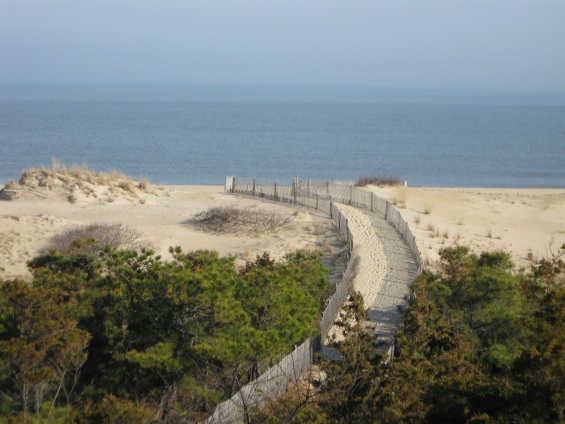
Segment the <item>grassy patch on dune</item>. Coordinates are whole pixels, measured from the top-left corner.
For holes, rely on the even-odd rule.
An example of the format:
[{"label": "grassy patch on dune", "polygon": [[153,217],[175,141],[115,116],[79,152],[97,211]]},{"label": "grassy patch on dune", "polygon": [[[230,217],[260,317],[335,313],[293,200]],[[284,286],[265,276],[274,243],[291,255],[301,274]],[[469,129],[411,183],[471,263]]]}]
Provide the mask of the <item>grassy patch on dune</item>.
[{"label": "grassy patch on dune", "polygon": [[[29,168],[23,171],[20,177],[19,184],[25,186],[33,182],[47,183],[51,180],[58,180],[64,183],[77,182],[82,182],[94,185],[107,185],[116,184],[122,188],[127,186],[130,191],[134,184],[133,180],[121,172],[113,170],[111,171],[95,171],[90,169],[86,164],[80,165],[74,164],[68,167],[57,159],[53,159],[51,167]],[[145,179],[136,184],[137,188],[147,188],[148,183]]]},{"label": "grassy patch on dune", "polygon": [[68,199],[70,203],[75,203],[82,197],[88,197],[99,198],[105,201],[112,201],[118,196],[137,199],[139,193],[150,191],[150,183],[145,179],[136,182],[121,172],[115,171],[94,171],[84,164],[68,166],[53,158],[51,167],[29,168],[23,171],[18,182],[9,181],[5,187],[13,189],[34,189],[41,188],[51,190],[56,188],[68,190]]}]

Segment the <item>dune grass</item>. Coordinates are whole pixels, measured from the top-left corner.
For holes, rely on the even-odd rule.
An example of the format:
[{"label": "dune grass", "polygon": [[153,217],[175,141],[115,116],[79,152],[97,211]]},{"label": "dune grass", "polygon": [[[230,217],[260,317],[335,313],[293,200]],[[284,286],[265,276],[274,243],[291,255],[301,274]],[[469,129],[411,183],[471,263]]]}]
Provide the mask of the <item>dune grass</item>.
[{"label": "dune grass", "polygon": [[147,178],[135,181],[119,171],[94,171],[84,164],[68,166],[57,159],[53,159],[50,167],[45,166],[38,168],[29,168],[23,171],[18,182],[10,181],[6,186],[22,189],[32,189],[41,188],[51,190],[57,188],[69,191],[67,199],[72,204],[76,203],[85,196],[108,202],[113,201],[116,196],[127,198],[139,199],[138,192],[150,193],[151,186]]},{"label": "dune grass", "polygon": [[134,195],[136,189],[143,191],[147,191],[150,186],[148,179],[143,179],[137,182],[127,176],[123,173],[115,170],[109,171],[95,171],[89,168],[86,164],[80,165],[74,164],[69,167],[57,159],[53,159],[50,167],[44,166],[40,168],[28,168],[22,172],[18,184],[12,181],[8,184],[32,188],[37,186],[41,187],[52,188],[56,185],[65,185],[69,187],[73,185],[77,185],[82,189],[88,184],[92,186],[104,186],[117,187],[130,194]]}]

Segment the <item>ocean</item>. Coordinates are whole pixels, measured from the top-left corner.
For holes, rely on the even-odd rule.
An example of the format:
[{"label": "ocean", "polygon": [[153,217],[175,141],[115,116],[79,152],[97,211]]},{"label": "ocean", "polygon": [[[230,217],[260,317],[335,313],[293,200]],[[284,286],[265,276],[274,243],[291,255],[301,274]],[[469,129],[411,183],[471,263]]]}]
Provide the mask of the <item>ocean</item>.
[{"label": "ocean", "polygon": [[468,90],[394,89],[351,87],[306,87],[91,84],[0,84],[0,183],[18,179],[22,170],[31,167],[50,166],[53,157],[68,165],[83,164],[94,170],[119,170],[134,178],[146,178],[154,183],[221,185],[228,174],[290,184],[293,176],[325,181],[355,181],[359,176],[392,175],[406,181],[412,186],[475,187],[565,187],[565,93]]}]

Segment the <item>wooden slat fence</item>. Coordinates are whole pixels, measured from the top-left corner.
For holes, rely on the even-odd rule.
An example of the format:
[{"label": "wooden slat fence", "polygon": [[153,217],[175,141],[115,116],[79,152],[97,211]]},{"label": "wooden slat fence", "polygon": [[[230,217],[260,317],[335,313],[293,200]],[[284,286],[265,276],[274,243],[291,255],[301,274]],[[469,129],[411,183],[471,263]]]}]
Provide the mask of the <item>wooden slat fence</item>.
[{"label": "wooden slat fence", "polygon": [[371,211],[391,223],[401,235],[407,244],[420,272],[423,265],[422,259],[414,237],[406,222],[396,208],[388,201],[367,190],[363,190],[351,184],[320,182],[294,177],[290,185],[282,185],[277,183],[260,181],[254,178],[226,177],[226,192],[239,193],[258,196],[321,210],[331,216],[330,206],[332,202],[337,202],[351,205]]},{"label": "wooden slat fence", "polygon": [[[307,340],[256,379],[243,387],[230,399],[218,405],[213,414],[203,423],[229,423],[238,424],[246,421],[246,415],[255,408],[262,408],[270,401],[283,394],[290,384],[297,381],[312,366],[315,351],[319,351],[338,315],[347,296],[352,276],[353,268],[351,257],[354,241],[346,219],[339,211],[334,202],[349,204],[372,211],[392,224],[405,240],[421,272],[422,266],[421,256],[414,237],[406,222],[392,204],[370,192],[350,185],[299,179],[295,177],[290,185],[283,185],[273,182],[260,181],[254,178],[226,177],[225,191],[229,193],[240,193],[321,210],[327,213],[335,223],[338,231],[347,243],[349,260],[341,282],[336,285],[335,291],[327,303],[319,325],[320,335]],[[388,349],[389,358],[393,356],[394,345]]]},{"label": "wooden slat fence", "polygon": [[[230,399],[218,405],[212,415],[203,423],[241,423],[245,421],[246,415],[255,408],[261,408],[284,393],[290,384],[296,382],[311,366],[314,360],[314,353],[320,350],[329,330],[333,325],[348,295],[348,291],[351,280],[352,269],[351,252],[353,248],[353,237],[348,227],[347,220],[333,203],[326,200],[328,213],[334,221],[339,232],[346,242],[348,247],[348,264],[341,281],[336,285],[334,294],[330,298],[324,310],[319,326],[320,332],[318,336],[308,339],[275,365],[262,374],[256,379],[243,387]],[[241,187],[239,193],[250,194],[249,190],[255,189],[255,193],[263,193],[263,197],[275,196],[274,183],[271,184],[272,191],[267,190],[265,186],[243,179],[237,179],[233,187]],[[281,196],[279,201],[287,201],[288,197]],[[229,179],[232,184],[234,179]],[[284,188],[280,193],[285,193]]]},{"label": "wooden slat fence", "polygon": [[354,241],[353,236],[349,229],[347,220],[340,212],[336,206],[332,203],[330,208],[331,212],[330,215],[336,224],[338,231],[347,242],[349,258],[347,266],[341,281],[336,285],[335,292],[327,304],[322,316],[322,319],[319,325],[322,343],[326,341],[327,334],[334,324],[337,317],[342,308],[342,306],[347,297],[353,273],[353,262],[351,259],[351,253],[353,250]]},{"label": "wooden slat fence", "polygon": [[262,409],[269,401],[278,397],[287,389],[289,385],[295,382],[310,368],[314,358],[314,352],[319,351],[320,336],[307,340],[286,356],[277,364],[269,369],[255,380],[244,386],[231,398],[217,406],[212,416],[207,419],[205,423],[239,424],[246,421],[246,415],[257,409]]}]

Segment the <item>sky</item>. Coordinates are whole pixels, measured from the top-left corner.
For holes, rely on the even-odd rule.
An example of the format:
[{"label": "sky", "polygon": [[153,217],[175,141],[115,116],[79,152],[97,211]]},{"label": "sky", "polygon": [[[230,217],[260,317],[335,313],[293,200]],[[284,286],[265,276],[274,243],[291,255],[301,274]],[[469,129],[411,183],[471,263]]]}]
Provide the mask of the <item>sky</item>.
[{"label": "sky", "polygon": [[348,86],[565,90],[565,1],[561,0],[338,0],[164,0],[160,1],[136,0],[0,0],[0,82],[57,82],[232,84]]}]

